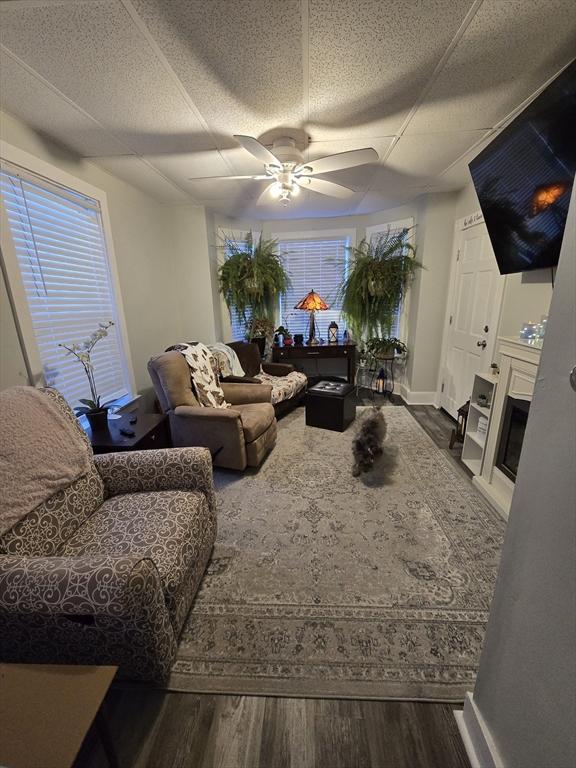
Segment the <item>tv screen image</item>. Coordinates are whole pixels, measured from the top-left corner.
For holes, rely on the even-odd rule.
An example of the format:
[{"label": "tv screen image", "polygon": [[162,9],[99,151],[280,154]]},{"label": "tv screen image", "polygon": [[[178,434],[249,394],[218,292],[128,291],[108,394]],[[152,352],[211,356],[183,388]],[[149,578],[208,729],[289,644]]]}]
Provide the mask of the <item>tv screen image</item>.
[{"label": "tv screen image", "polygon": [[558,261],[576,169],[576,61],[571,64],[509,125],[469,165],[472,177],[501,274],[518,272],[555,266]]}]

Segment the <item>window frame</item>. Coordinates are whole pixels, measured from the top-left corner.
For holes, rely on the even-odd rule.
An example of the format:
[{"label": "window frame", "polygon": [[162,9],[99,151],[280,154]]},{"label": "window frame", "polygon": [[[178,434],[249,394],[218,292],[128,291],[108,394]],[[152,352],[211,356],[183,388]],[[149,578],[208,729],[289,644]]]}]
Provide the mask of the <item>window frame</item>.
[{"label": "window frame", "polygon": [[[319,230],[281,231],[273,231],[271,237],[279,242],[310,240],[346,239],[346,248],[355,247],[357,240],[357,232],[356,228],[330,228]],[[284,319],[280,317],[280,300],[277,306],[277,316],[282,323]]]},{"label": "window frame", "polygon": [[[123,366],[129,390],[128,397],[120,399],[123,406],[128,401],[136,399],[137,393],[126,324],[106,193],[102,190],[45,161],[0,139],[0,166],[9,173],[19,169],[24,173],[34,174],[52,185],[62,186],[64,193],[68,190],[95,200],[99,205],[102,229],[106,251],[115,312],[114,320],[119,333]],[[30,385],[37,387],[46,387],[42,363],[33,327],[31,315],[6,212],[4,205],[0,201],[0,234],[1,266]]]},{"label": "window frame", "polygon": [[[411,245],[415,246],[414,217],[409,218],[380,223],[366,227],[365,232],[365,238],[369,243],[373,235],[384,234],[390,229],[395,230],[408,229],[409,233],[408,241]],[[400,314],[398,324],[398,338],[407,344],[408,322],[410,307],[410,296],[411,292],[409,289],[405,295],[400,308]]]}]

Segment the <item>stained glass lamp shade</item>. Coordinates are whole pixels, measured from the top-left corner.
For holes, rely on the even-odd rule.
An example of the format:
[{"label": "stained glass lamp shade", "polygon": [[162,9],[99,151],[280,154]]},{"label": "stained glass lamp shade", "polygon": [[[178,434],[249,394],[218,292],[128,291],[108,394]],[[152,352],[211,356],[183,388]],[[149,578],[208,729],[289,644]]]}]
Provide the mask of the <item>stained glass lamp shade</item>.
[{"label": "stained glass lamp shade", "polygon": [[315,339],[315,335],[316,331],[315,326],[315,312],[320,311],[329,310],[329,305],[312,289],[302,300],[295,305],[295,309],[298,309],[310,312],[310,323],[308,340],[308,344],[311,344]]}]

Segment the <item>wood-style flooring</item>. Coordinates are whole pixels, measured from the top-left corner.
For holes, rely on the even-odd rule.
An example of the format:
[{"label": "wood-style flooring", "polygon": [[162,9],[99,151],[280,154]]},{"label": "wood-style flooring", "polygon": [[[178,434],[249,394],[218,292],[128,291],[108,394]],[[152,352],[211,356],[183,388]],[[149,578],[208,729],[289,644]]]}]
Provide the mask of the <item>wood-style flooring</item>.
[{"label": "wood-style flooring", "polygon": [[[326,699],[309,699],[169,693],[145,689],[131,690],[111,689],[105,704],[107,721],[120,768],[470,768],[459,734],[450,704]],[[448,440],[454,423],[445,413],[430,406],[409,406],[410,411],[438,446],[465,475],[470,476],[459,460],[460,446],[448,451]],[[98,734],[92,729],[73,768],[107,768],[108,764]]]}]

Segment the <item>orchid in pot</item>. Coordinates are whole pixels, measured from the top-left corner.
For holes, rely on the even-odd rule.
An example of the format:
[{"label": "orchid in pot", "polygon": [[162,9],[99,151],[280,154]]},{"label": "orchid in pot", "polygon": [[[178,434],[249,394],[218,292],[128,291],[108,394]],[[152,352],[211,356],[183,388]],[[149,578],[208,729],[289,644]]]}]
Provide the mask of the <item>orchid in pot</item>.
[{"label": "orchid in pot", "polygon": [[101,399],[97,392],[94,376],[94,369],[91,358],[92,351],[97,343],[108,335],[109,328],[115,324],[111,320],[106,323],[100,323],[98,328],[85,341],[78,343],[74,342],[70,345],[58,344],[70,354],[74,355],[84,368],[90,387],[91,399],[79,399],[83,405],[74,409],[77,417],[82,415],[86,416],[92,430],[107,428],[108,409],[110,404],[102,404]]}]

